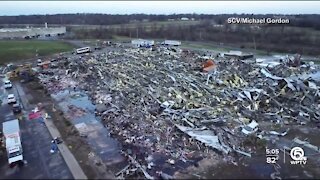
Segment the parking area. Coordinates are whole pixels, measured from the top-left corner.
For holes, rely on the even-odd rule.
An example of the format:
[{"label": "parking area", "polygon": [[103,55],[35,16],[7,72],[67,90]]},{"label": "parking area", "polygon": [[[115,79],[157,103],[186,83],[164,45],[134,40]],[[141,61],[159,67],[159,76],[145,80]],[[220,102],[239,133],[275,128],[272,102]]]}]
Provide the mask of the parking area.
[{"label": "parking area", "polygon": [[[2,150],[0,157],[0,173],[2,179],[67,179],[72,179],[73,177],[60,153],[50,154],[51,142],[52,138],[48,130],[44,124],[38,121],[34,120],[27,120],[27,116],[28,112],[32,109],[32,106],[28,104],[23,104],[23,108],[20,123],[21,136],[24,160],[25,163],[23,167],[18,167],[10,168],[8,164],[7,159],[6,153]],[[1,131],[2,129],[2,122],[11,120],[16,119],[18,115],[14,115],[12,111],[12,105],[8,105],[6,99],[8,94],[14,94],[18,102],[21,102],[21,98],[25,98],[25,94],[17,92],[17,85],[19,88],[20,82],[13,82],[13,88],[9,89],[4,89],[4,85],[1,80],[0,88],[2,104],[1,103],[0,111]]]}]

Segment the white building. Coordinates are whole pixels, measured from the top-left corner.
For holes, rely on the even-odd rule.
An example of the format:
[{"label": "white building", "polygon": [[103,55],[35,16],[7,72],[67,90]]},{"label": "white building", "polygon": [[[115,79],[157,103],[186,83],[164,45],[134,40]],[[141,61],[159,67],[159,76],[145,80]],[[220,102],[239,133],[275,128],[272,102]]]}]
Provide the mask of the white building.
[{"label": "white building", "polygon": [[211,26],[214,26],[212,27],[219,28],[223,28],[225,26],[221,24],[215,24]]},{"label": "white building", "polygon": [[173,46],[177,46],[181,45],[181,42],[180,41],[172,40],[166,40],[160,44],[164,45]]},{"label": "white building", "polygon": [[49,24],[45,23],[45,27],[37,28],[0,28],[0,39],[4,39],[7,38],[11,39],[16,38],[31,38],[39,36],[54,36],[61,35],[66,33],[66,27],[48,27],[48,25]]},{"label": "white building", "polygon": [[154,40],[137,39],[135,39],[131,41],[131,44],[136,47],[142,47],[153,46],[154,44]]},{"label": "white building", "polygon": [[188,21],[190,19],[186,17],[182,17],[181,20],[184,21]]}]

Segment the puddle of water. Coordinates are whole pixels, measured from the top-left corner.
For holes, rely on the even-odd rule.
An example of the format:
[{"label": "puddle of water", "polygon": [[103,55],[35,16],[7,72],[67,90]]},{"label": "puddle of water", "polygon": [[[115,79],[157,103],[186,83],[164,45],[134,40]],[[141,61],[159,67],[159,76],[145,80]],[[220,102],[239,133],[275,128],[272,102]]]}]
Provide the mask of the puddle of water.
[{"label": "puddle of water", "polygon": [[[74,125],[79,125],[81,123],[83,130],[87,135],[86,140],[92,149],[95,154],[99,156],[106,165],[119,166],[115,168],[120,168],[120,166],[124,165],[125,158],[121,155],[119,151],[121,146],[119,142],[109,136],[109,131],[104,127],[99,118],[95,117],[95,105],[93,105],[87,95],[83,93],[79,92],[73,92],[69,93],[68,89],[67,91],[62,91],[56,94],[51,94],[52,98],[58,102],[58,105],[67,116]],[[185,163],[180,160],[176,160],[175,165],[168,164],[166,161],[169,157],[163,154],[155,153],[150,153],[154,158],[155,167],[150,170],[148,170],[151,175],[156,175],[156,171],[160,170],[168,174],[173,175],[174,172],[180,169],[184,169],[191,164],[200,160],[201,159],[195,159],[188,163]],[[124,147],[124,149],[129,149],[133,150],[137,147]],[[138,151],[145,151],[147,150],[141,149],[135,149]],[[77,115],[77,113],[73,113],[74,111],[79,112],[80,115]]]},{"label": "puddle of water", "polygon": [[[100,157],[103,162],[107,165],[116,165],[124,161],[124,157],[120,153],[120,146],[119,142],[109,136],[109,131],[104,126],[101,122],[100,119],[95,116],[95,106],[91,102],[87,95],[81,92],[70,92],[66,90],[55,94],[50,95],[58,102],[58,105],[64,113],[70,117],[70,122],[74,125],[81,123],[85,123],[87,131],[86,133],[87,135],[86,139],[85,139],[92,149],[94,153]],[[72,114],[70,113],[80,109],[80,112],[85,112],[77,116],[77,114]],[[72,111],[69,107],[73,107]]]},{"label": "puddle of water", "polygon": [[[114,165],[123,162],[124,158],[119,152],[120,148],[120,144],[114,139],[109,136],[109,132],[103,125],[99,119],[94,115],[95,107],[86,94],[80,92],[74,93],[72,91],[70,95],[68,91],[63,91],[59,93],[52,95],[64,113],[68,114],[70,105],[83,109],[86,113],[79,117],[75,116],[71,117],[71,122],[75,125],[81,123],[85,123],[88,130],[88,135],[86,139],[88,143],[92,148],[95,154],[99,156],[106,165]],[[203,177],[211,179],[212,178],[228,178],[235,179],[233,178],[241,179],[246,178],[250,179],[255,178],[270,178],[271,173],[275,172],[273,165],[268,164],[267,165],[265,151],[258,153],[251,158],[246,158],[238,162],[238,166],[231,164],[220,164],[219,167],[214,166],[204,172],[198,173]],[[310,177],[320,177],[319,172],[313,167],[315,164],[310,161],[304,168],[299,165],[291,165],[289,155],[284,155],[280,150],[280,155],[278,163],[282,167],[279,169],[281,178],[311,178],[305,173],[313,175]],[[175,163],[181,167],[173,167],[165,162],[168,157],[161,155],[155,153],[155,167],[158,167],[150,170],[150,174],[155,174],[154,169],[160,169],[164,172],[171,174],[182,167],[186,167],[184,163],[178,161]],[[291,147],[293,136],[310,137],[305,129],[300,129],[303,131],[289,131],[288,135],[280,138],[275,144],[269,144],[267,148],[279,148],[283,149],[284,146]],[[315,140],[318,137],[314,136],[311,140]],[[305,154],[310,154],[307,150]]]}]

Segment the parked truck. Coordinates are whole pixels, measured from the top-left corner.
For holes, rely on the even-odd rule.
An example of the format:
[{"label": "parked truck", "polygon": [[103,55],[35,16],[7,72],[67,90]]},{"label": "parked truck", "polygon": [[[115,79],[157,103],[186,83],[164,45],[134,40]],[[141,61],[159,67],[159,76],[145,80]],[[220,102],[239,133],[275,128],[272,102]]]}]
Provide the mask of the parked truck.
[{"label": "parked truck", "polygon": [[181,42],[180,41],[172,40],[166,40],[160,44],[163,44],[161,45],[174,46],[180,46],[181,44]]},{"label": "parked truck", "polygon": [[9,166],[12,167],[13,167],[18,164],[19,165],[23,165],[23,152],[21,142],[21,135],[20,131],[19,122],[16,118],[15,120],[11,120],[9,121],[3,122],[3,133],[5,146],[7,153]]}]

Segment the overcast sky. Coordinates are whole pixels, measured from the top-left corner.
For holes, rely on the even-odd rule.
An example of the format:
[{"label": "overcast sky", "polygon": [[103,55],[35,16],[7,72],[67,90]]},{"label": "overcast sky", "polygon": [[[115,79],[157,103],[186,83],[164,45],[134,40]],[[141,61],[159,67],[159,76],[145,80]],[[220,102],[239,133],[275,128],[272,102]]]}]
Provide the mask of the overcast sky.
[{"label": "overcast sky", "polygon": [[0,1],[0,15],[19,15],[42,14],[78,13],[95,13],[118,14],[131,14],[135,13],[158,14],[189,13],[219,14],[224,13],[228,14],[231,13],[244,13],[265,14],[269,13],[286,14],[320,14],[320,1],[242,1],[186,1]]}]

